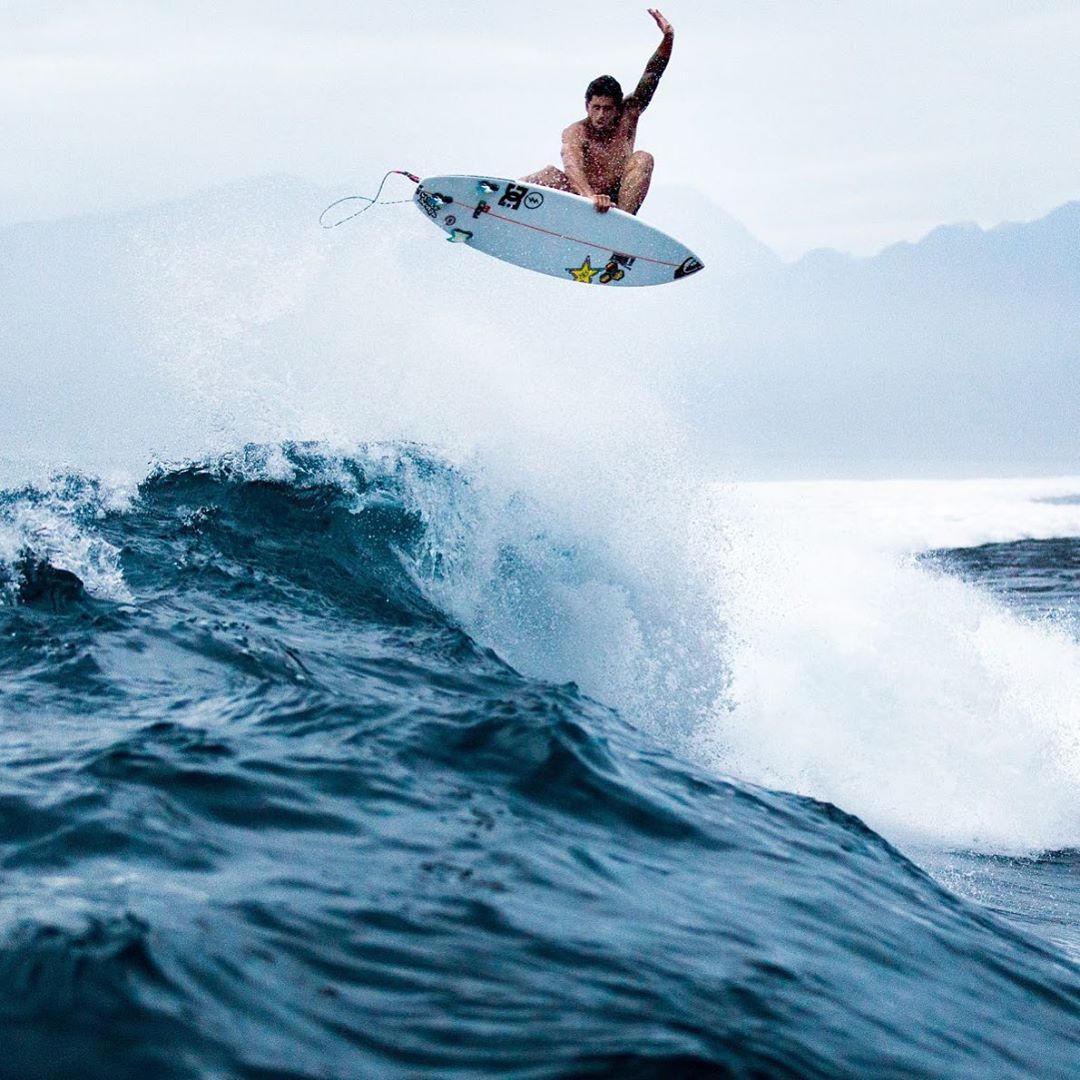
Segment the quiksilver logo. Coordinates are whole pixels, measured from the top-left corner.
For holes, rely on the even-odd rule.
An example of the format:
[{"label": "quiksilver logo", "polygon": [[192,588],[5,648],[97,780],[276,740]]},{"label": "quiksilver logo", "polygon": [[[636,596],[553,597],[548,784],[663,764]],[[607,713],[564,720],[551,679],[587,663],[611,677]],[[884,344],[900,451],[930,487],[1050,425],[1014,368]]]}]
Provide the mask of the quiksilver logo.
[{"label": "quiksilver logo", "polygon": [[675,270],[674,279],[678,280],[695,273],[703,269],[703,263],[694,256],[690,256]]}]

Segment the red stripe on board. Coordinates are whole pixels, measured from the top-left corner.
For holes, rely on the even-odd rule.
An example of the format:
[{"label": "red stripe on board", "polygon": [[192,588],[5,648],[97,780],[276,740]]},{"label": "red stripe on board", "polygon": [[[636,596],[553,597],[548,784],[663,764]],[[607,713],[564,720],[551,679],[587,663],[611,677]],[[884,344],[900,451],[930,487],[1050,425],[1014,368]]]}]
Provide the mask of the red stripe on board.
[{"label": "red stripe on board", "polygon": [[[519,219],[511,218],[489,210],[483,212],[485,216],[490,216],[507,223],[542,233],[546,235],[584,245],[602,251],[613,250],[607,245],[602,245],[592,240],[587,240],[563,234],[524,222]],[[628,251],[619,251],[618,253],[655,264],[669,267],[678,268],[680,264],[636,254]],[[477,208],[456,200],[454,204],[462,207],[467,210],[474,212]]]}]

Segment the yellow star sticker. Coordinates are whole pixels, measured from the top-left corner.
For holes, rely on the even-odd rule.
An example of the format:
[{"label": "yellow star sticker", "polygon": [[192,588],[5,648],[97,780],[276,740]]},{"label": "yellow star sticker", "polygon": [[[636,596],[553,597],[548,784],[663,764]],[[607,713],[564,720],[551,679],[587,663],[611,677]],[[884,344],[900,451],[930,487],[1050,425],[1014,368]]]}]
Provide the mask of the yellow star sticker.
[{"label": "yellow star sticker", "polygon": [[577,268],[566,268],[567,272],[571,274],[575,281],[586,283],[591,283],[594,276],[600,272],[599,269],[592,268],[591,263],[591,258],[587,255],[581,267]]}]

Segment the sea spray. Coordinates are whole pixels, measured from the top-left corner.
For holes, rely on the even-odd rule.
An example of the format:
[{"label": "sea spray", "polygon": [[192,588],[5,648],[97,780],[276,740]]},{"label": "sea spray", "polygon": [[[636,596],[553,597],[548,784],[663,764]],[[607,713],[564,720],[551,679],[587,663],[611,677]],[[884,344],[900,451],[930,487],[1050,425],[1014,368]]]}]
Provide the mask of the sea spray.
[{"label": "sea spray", "polygon": [[[717,491],[715,511],[728,522],[729,541],[716,561],[730,643],[731,692],[696,738],[702,755],[746,778],[838,802],[897,840],[1002,852],[1025,852],[1076,846],[1080,841],[1080,644],[1069,628],[1007,610],[1002,601],[913,558],[896,534],[863,508],[868,490],[854,488],[840,505],[829,485],[808,484],[777,490],[771,485]],[[1004,484],[995,501],[992,485],[952,485],[952,512],[938,527],[938,534],[1016,528],[1017,484]],[[1076,515],[1076,508],[1028,500],[1027,527],[1041,528]],[[942,490],[931,483],[922,492],[931,507]],[[1047,485],[1034,483],[1029,493],[1038,497]],[[923,535],[935,526],[923,515]],[[908,485],[909,506],[918,503]]]}]

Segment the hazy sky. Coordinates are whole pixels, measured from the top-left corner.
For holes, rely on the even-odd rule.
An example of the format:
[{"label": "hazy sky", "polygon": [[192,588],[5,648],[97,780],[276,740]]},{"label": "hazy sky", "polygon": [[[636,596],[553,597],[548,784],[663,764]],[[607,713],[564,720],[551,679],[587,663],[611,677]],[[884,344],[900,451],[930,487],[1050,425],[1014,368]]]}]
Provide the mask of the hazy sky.
[{"label": "hazy sky", "polygon": [[[660,37],[643,4],[551,0],[544,4],[426,0],[380,5],[359,0],[169,2],[0,0],[0,223],[125,207],[269,172],[287,172],[348,191],[370,191],[387,167],[404,167],[422,173],[487,171],[515,176],[556,160],[561,127],[583,114],[583,87],[593,75],[610,71],[630,90]],[[662,8],[676,27],[675,56],[641,128],[638,145],[657,155],[657,183],[696,185],[787,258],[825,244],[863,253],[900,238],[914,239],[943,221],[1028,219],[1080,195],[1080,0],[670,0]]]}]

